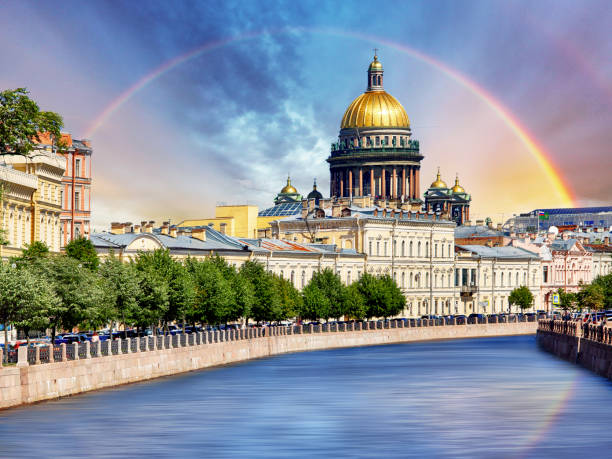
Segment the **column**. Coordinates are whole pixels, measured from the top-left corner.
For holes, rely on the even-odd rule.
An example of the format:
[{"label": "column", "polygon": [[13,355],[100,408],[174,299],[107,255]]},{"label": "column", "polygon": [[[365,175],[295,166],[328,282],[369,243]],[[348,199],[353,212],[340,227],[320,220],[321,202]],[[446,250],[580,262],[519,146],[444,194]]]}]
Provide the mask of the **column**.
[{"label": "column", "polygon": [[391,184],[392,190],[391,196],[395,199],[397,198],[397,172],[396,167],[393,167]]},{"label": "column", "polygon": [[349,169],[348,172],[348,196],[351,197],[352,197],[353,193],[353,178],[352,169]]},{"label": "column", "polygon": [[414,167],[410,165],[409,170],[409,196],[412,200],[414,197],[414,182],[415,178],[414,171]]},{"label": "column", "polygon": [[370,194],[373,196],[375,196],[376,192],[375,187],[374,168],[372,166],[370,169]]},{"label": "column", "polygon": [[338,173],[340,174],[339,183],[340,187],[338,195],[339,197],[343,197],[344,186],[342,185],[344,184],[343,177],[343,171]]},{"label": "column", "polygon": [[415,198],[419,198],[420,196],[420,168],[415,167],[415,185],[414,196]]},{"label": "column", "polygon": [[384,166],[381,170],[381,195],[384,197],[382,198],[386,198],[386,176]]},{"label": "column", "polygon": [[406,197],[406,168],[404,167],[402,167],[402,180],[401,193],[404,198]]},{"label": "column", "polygon": [[363,168],[360,167],[359,170],[359,196],[363,196]]}]

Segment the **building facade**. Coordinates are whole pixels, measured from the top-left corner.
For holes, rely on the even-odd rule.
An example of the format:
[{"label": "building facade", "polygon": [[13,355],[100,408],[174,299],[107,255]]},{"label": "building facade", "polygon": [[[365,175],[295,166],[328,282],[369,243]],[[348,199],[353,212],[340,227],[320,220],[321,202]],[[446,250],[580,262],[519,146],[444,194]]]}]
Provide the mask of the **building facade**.
[{"label": "building facade", "polygon": [[59,252],[61,245],[61,233],[60,218],[62,210],[61,201],[62,178],[64,173],[64,164],[62,158],[51,150],[40,149],[33,152],[31,156],[7,155],[2,158],[3,163],[0,167],[0,180],[3,190],[2,197],[1,220],[6,244],[0,247],[0,257],[5,258],[20,255],[23,249],[35,241],[44,242],[52,252]]}]

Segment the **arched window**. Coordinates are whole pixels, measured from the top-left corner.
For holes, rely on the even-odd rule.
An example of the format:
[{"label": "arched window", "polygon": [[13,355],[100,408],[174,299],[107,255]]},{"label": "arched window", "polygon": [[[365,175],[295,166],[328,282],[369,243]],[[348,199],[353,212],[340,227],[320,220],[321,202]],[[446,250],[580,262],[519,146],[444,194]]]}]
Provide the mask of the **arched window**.
[{"label": "arched window", "polygon": [[425,245],[425,257],[429,257],[429,242],[426,242]]},{"label": "arched window", "polygon": [[401,256],[404,257],[405,255],[405,241],[403,240],[401,244]]},{"label": "arched window", "polygon": [[378,75],[377,80],[377,84],[380,86],[382,83],[382,76],[380,75]]},{"label": "arched window", "polygon": [[369,254],[372,255],[373,255],[372,248],[372,241],[369,241]]},{"label": "arched window", "polygon": [[388,244],[386,240],[384,243],[384,256],[387,256],[388,254]]},{"label": "arched window", "polygon": [[402,272],[401,279],[401,284],[402,288],[405,288],[405,272]]},{"label": "arched window", "polygon": [[376,255],[379,256],[380,254],[380,243],[381,242],[377,241],[376,246],[377,250],[376,251]]},{"label": "arched window", "polygon": [[294,271],[291,271],[291,276],[290,274],[291,280],[291,284],[295,286],[295,275]]},{"label": "arched window", "polygon": [[304,271],[302,271],[301,278],[302,276],[301,282],[301,286],[302,288],[305,287],[306,283],[306,272]]},{"label": "arched window", "polygon": [[429,273],[426,273],[425,282],[425,287],[429,287],[430,283],[429,277]]},{"label": "arched window", "polygon": [[413,255],[413,241],[410,241],[409,246],[409,256],[412,257]]},{"label": "arched window", "polygon": [[420,257],[421,255],[421,241],[418,241],[417,252],[417,256]]},{"label": "arched window", "polygon": [[434,288],[437,287],[438,281],[438,275],[436,274],[434,274],[433,279],[433,286]]},{"label": "arched window", "polygon": [[517,271],[515,278],[516,278],[516,282],[515,285],[518,286],[519,284],[519,274]]},{"label": "arched window", "polygon": [[437,242],[434,246],[434,257],[438,258],[438,245]]},{"label": "arched window", "polygon": [[504,284],[504,274],[502,271],[501,276],[501,285],[503,288]]},{"label": "arched window", "polygon": [[347,285],[350,285],[351,283],[351,271],[348,271],[347,274]]},{"label": "arched window", "polygon": [[393,255],[394,257],[397,256],[396,245],[397,245],[396,242],[398,241],[394,240],[392,241],[392,245]]}]

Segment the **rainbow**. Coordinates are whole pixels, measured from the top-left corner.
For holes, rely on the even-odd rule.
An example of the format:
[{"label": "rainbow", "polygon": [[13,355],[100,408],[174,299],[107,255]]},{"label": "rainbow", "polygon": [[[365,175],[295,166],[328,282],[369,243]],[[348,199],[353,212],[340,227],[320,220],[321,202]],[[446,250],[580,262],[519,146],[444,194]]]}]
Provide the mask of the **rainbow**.
[{"label": "rainbow", "polygon": [[406,54],[435,68],[462,86],[486,104],[506,125],[518,138],[540,167],[559,200],[559,207],[575,207],[575,201],[570,187],[564,180],[560,172],[555,166],[551,157],[512,113],[501,102],[496,99],[485,89],[455,69],[429,55],[408,46],[374,36],[333,29],[319,29],[295,27],[288,27],[282,29],[245,34],[207,43],[167,61],[136,82],[105,107],[86,130],[85,137],[90,137],[105,123],[108,118],[132,97],[136,93],[164,74],[182,64],[198,57],[203,54],[234,43],[264,36],[291,33],[307,33],[345,37],[384,45]]}]

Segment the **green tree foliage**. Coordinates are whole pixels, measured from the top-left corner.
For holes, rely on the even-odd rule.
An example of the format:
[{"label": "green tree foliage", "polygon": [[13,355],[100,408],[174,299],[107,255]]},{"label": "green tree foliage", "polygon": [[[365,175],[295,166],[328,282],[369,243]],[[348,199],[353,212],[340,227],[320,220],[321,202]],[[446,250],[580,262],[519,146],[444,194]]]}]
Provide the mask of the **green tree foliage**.
[{"label": "green tree foliage", "polygon": [[[186,311],[190,310],[194,297],[194,290],[193,281],[186,268],[182,263],[173,259],[167,249],[158,249],[151,252],[140,252],[135,261],[135,267],[140,275],[141,288],[147,298],[145,302],[148,310],[143,312],[140,324],[155,324],[160,320],[166,323],[182,318]],[[145,318],[152,321],[142,323]]]},{"label": "green tree foliage", "polygon": [[41,142],[40,133],[49,133],[55,140],[56,144],[60,144],[63,121],[61,116],[56,113],[47,111],[41,111],[37,103],[28,96],[29,92],[24,88],[18,88],[13,90],[7,90],[0,92],[0,155],[16,154],[26,156]]},{"label": "green tree foliage", "polygon": [[577,298],[576,294],[571,292],[566,292],[563,288],[559,288],[556,293],[559,295],[559,303],[558,307],[567,312],[568,311],[575,309],[577,302]]},{"label": "green tree foliage", "polygon": [[369,318],[380,317],[391,317],[399,314],[405,308],[405,298],[396,283],[390,276],[386,275],[379,277],[372,276],[371,274],[365,273],[356,283],[356,289],[363,298],[365,309],[365,317]]},{"label": "green tree foliage", "polygon": [[534,299],[533,295],[529,289],[525,286],[521,286],[514,289],[509,295],[508,300],[511,305],[516,305],[522,309],[526,309],[530,308],[533,304]]},{"label": "green tree foliage", "polygon": [[233,315],[233,307],[235,303],[234,295],[230,281],[226,279],[216,263],[210,260],[205,260],[201,261],[190,259],[187,262],[187,269],[191,276],[195,289],[194,299],[185,316],[193,322],[199,321],[214,324],[226,323]]},{"label": "green tree foliage", "polygon": [[599,310],[604,308],[605,302],[604,290],[602,286],[594,283],[585,286],[578,292],[577,296],[579,305],[583,309],[587,309],[591,311]]},{"label": "green tree foliage", "polygon": [[604,309],[612,309],[612,273],[609,274],[604,276],[599,276],[594,280],[593,284],[601,287],[604,297]]},{"label": "green tree foliage", "polygon": [[32,329],[41,330],[48,326],[50,313],[56,307],[58,300],[52,288],[46,280],[36,276],[31,270],[14,268],[12,264],[0,261],[0,322],[4,324],[5,336],[5,342],[7,342],[7,325],[12,324],[27,332]]},{"label": "green tree foliage", "polygon": [[328,320],[332,318],[338,319],[345,314],[347,306],[347,289],[342,283],[339,277],[331,269],[327,268],[319,272],[314,273],[312,278],[303,291],[303,306],[302,317],[309,319],[317,319],[319,318]]},{"label": "green tree foliage", "polygon": [[358,285],[355,281],[354,283],[347,287],[346,304],[345,314],[347,318],[359,320],[365,319],[367,315],[367,311],[364,298],[359,291]]},{"label": "green tree foliage", "polygon": [[240,273],[251,283],[254,299],[251,310],[250,317],[257,322],[277,320],[277,317],[282,316],[281,308],[281,302],[275,285],[276,283],[272,274],[267,272],[261,264],[253,261],[246,261],[240,269]]},{"label": "green tree foliage", "polygon": [[[128,322],[133,325],[136,321],[136,317],[140,318],[139,304],[138,302],[142,294],[137,271],[132,263],[123,263],[111,253],[109,257],[101,264],[98,271],[100,275],[105,282],[105,287],[109,294],[109,302],[110,314],[109,325],[112,330],[114,320],[119,320],[124,323]],[[157,323],[158,319],[149,323]]]},{"label": "green tree foliage", "polygon": [[31,244],[26,244],[26,248],[22,250],[22,256],[14,260],[18,263],[25,261],[29,261],[42,258],[49,256],[49,249],[47,245],[43,242],[39,241],[35,241]]},{"label": "green tree foliage", "polygon": [[66,245],[65,250],[66,255],[69,257],[80,261],[82,265],[93,271],[97,270],[99,263],[98,255],[93,244],[89,239],[83,237],[79,237],[72,240]]},{"label": "green tree foliage", "polygon": [[280,276],[274,276],[276,289],[280,304],[279,315],[272,320],[278,321],[285,320],[289,318],[296,317],[301,309],[302,305],[302,297],[299,291],[296,289],[291,281]]}]

